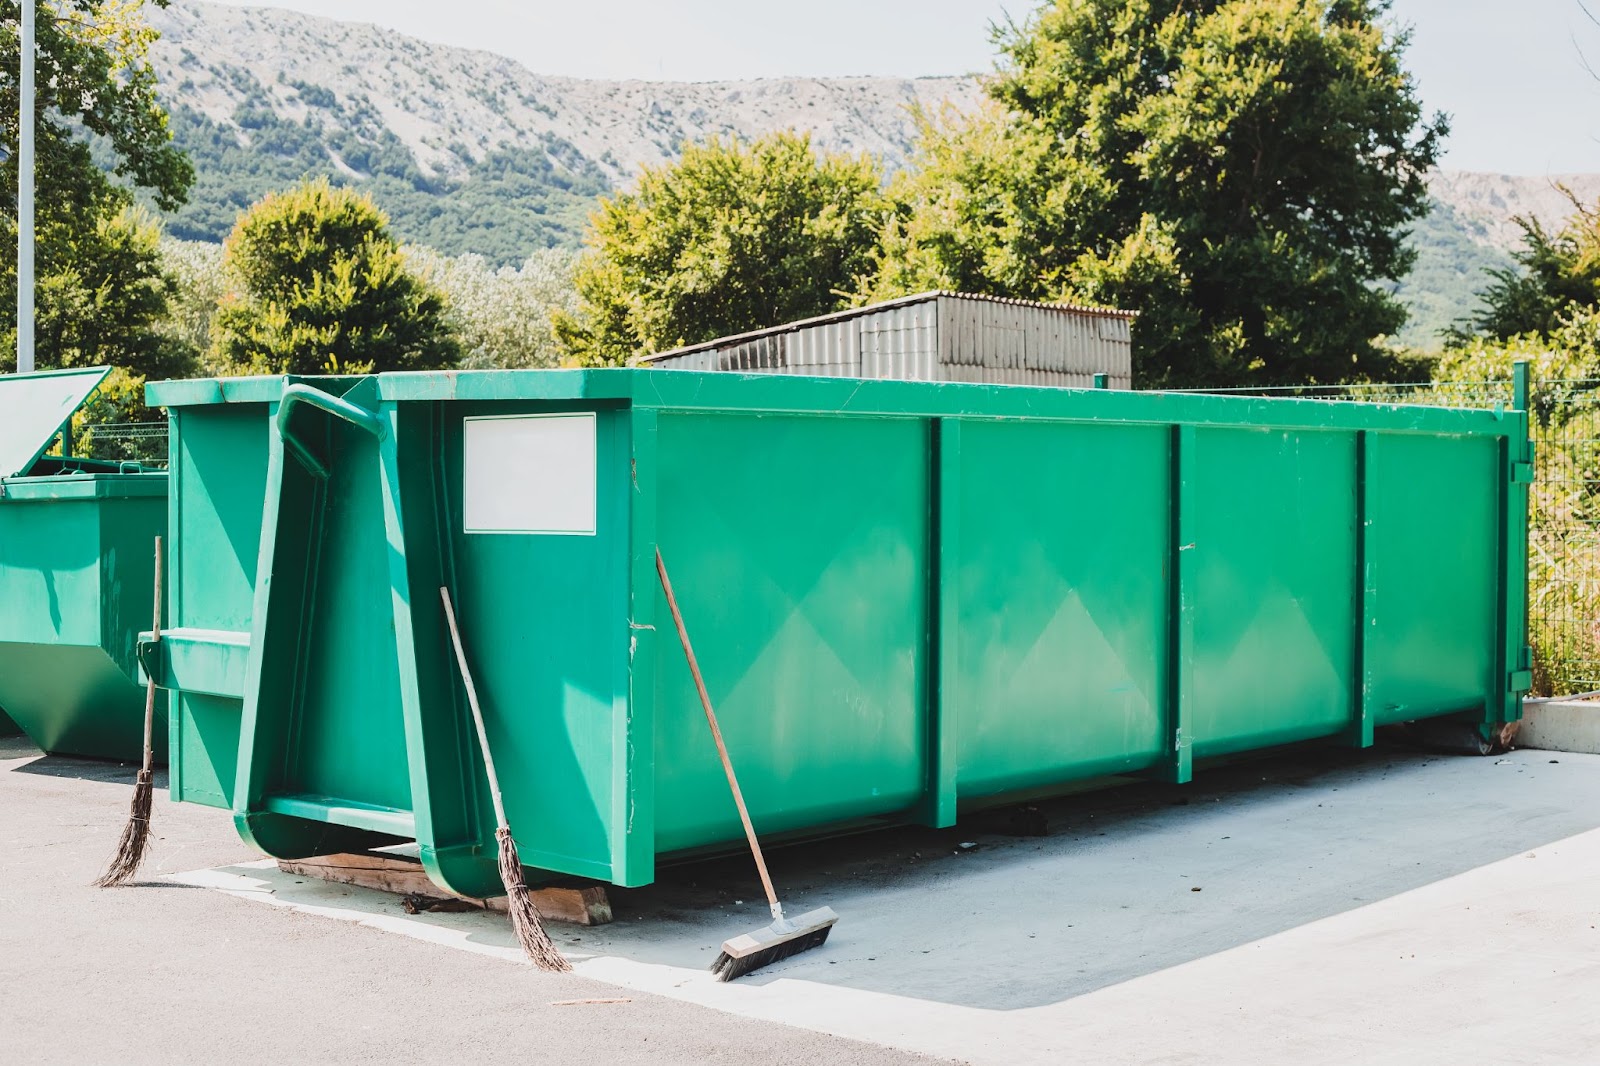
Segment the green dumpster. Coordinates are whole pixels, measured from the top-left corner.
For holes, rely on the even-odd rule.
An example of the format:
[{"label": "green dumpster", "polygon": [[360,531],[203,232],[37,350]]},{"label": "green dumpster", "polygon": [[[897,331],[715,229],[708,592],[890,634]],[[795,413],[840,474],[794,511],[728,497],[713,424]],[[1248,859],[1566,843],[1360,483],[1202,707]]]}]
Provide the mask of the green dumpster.
[{"label": "green dumpster", "polygon": [[[142,470],[139,466],[45,453],[108,372],[107,368],[0,376],[0,706],[45,752],[137,761],[142,752],[144,692],[137,680],[138,634],[149,626],[152,612],[154,539],[165,531],[167,474]],[[158,730],[158,755],[165,758],[164,734]]]},{"label": "green dumpster", "polygon": [[656,580],[658,547],[669,568],[758,831],[807,835],[883,821],[951,825],[961,811],[1124,773],[1186,782],[1198,759],[1314,738],[1367,746],[1381,724],[1456,715],[1487,732],[1518,717],[1528,678],[1525,620],[1527,417],[1522,413],[1209,396],[636,370],[400,373],[362,379],[246,379],[153,384],[148,399],[172,411],[173,628],[163,635],[157,675],[174,693],[174,797],[231,809],[240,834],[269,854],[287,858],[415,839],[431,878],[469,896],[497,891],[493,815],[438,600],[441,585],[454,594],[520,852],[528,866],[630,886],[651,882],[658,857],[739,843],[741,831]]}]

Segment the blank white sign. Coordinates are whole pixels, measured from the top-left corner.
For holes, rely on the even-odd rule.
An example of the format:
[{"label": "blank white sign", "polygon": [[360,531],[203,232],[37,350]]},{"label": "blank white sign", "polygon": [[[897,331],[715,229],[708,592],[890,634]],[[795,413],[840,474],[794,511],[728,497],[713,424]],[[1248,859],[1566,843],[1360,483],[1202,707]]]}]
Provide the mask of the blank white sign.
[{"label": "blank white sign", "polygon": [[463,492],[465,532],[576,535],[595,535],[597,483],[596,419],[594,413],[464,418]]}]

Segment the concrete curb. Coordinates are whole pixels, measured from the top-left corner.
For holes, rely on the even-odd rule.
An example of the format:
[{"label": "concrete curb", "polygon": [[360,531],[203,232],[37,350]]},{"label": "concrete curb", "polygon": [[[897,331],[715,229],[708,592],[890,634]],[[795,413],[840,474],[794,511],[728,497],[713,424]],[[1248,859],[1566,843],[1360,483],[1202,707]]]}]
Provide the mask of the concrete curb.
[{"label": "concrete curb", "polygon": [[1600,701],[1551,699],[1539,701],[1527,701],[1515,741],[1516,747],[1589,754],[1600,754]]}]

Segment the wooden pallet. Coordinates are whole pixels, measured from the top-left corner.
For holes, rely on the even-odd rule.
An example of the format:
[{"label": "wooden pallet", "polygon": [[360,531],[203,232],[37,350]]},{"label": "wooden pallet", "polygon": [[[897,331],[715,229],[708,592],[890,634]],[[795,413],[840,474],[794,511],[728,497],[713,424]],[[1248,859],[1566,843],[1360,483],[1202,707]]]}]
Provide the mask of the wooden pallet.
[{"label": "wooden pallet", "polygon": [[[287,873],[393,893],[424,901],[446,898],[500,912],[506,912],[506,897],[476,899],[447,893],[429,879],[419,860],[402,856],[370,854],[336,854],[303,859],[278,861],[278,868]],[[613,918],[606,889],[603,885],[547,886],[534,889],[530,895],[544,919],[589,926],[611,923]]]}]

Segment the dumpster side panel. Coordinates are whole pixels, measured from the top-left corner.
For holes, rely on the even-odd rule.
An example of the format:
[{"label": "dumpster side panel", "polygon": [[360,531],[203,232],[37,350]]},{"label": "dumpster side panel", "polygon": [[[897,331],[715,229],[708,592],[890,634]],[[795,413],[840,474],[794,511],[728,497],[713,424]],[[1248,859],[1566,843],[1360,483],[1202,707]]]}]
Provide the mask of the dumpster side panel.
[{"label": "dumpster side panel", "polygon": [[302,688],[293,720],[285,777],[273,787],[289,794],[332,797],[400,811],[412,809],[406,743],[398,684],[397,652],[389,596],[391,583],[376,440],[340,422],[329,423],[330,474],[313,550],[316,570],[301,627]]},{"label": "dumpster side panel", "polygon": [[[168,552],[168,625],[196,630],[241,634],[248,645],[267,476],[270,423],[266,404],[220,404],[172,409],[173,496],[170,509],[174,537]],[[174,799],[225,808],[233,806],[243,689],[236,693],[173,691],[170,736],[174,754],[170,782]]]},{"label": "dumpster side panel", "polygon": [[15,499],[0,501],[0,604],[0,642],[45,643],[99,645],[102,632],[101,565],[99,500],[89,499]]},{"label": "dumpster side panel", "polygon": [[[613,825],[622,813],[613,804],[617,723],[627,718],[629,479],[629,424],[626,410],[555,409],[526,404],[451,404],[446,410],[445,476],[456,608],[519,852],[526,865],[605,879],[613,878]],[[483,854],[494,855],[493,811],[471,722],[444,628],[432,624],[469,760]],[[443,620],[437,587],[413,603],[413,612]],[[549,480],[559,470],[574,476]]]},{"label": "dumpster side panel", "polygon": [[956,723],[958,795],[970,799],[1104,774],[1138,771],[1156,765],[1165,750],[1167,699],[1164,682],[1168,627],[1170,433],[1167,427],[1080,423],[1029,423],[962,420],[959,437],[958,478],[943,489],[956,498],[954,543],[959,575],[942,593],[955,599],[956,628],[943,637],[943,655],[955,657],[954,688],[945,694],[944,721]]},{"label": "dumpster side panel", "polygon": [[175,625],[199,629],[249,632],[267,478],[270,423],[264,403],[173,408],[175,502],[172,508],[174,533],[171,592]]},{"label": "dumpster side panel", "polygon": [[[164,479],[155,474],[85,478],[37,479],[24,483],[33,495],[0,500],[0,669],[0,703],[45,751],[99,758],[138,759],[142,748],[144,696],[135,681],[137,633],[150,623],[154,537],[166,530]],[[155,757],[165,762],[166,699],[158,697]]]},{"label": "dumpster side panel", "polygon": [[[138,677],[137,649],[139,633],[150,628],[154,603],[154,552],[156,536],[165,537],[168,523],[168,499],[164,496],[109,497],[100,501],[101,564],[102,572],[101,645],[130,679]],[[157,736],[165,730],[165,701],[158,698]]]},{"label": "dumpster side panel", "polygon": [[[72,644],[4,642],[0,644],[0,683],[18,722],[41,749],[53,753],[135,761],[143,747],[143,693],[99,647]],[[157,735],[157,757],[166,753]]]},{"label": "dumpster side panel", "polygon": [[1195,757],[1203,757],[1340,733],[1354,717],[1358,580],[1356,551],[1357,467],[1355,434],[1254,429],[1200,429],[1194,435],[1194,455],[1184,457],[1194,513],[1185,518],[1184,548],[1194,569],[1193,706],[1190,719]]},{"label": "dumpster side panel", "polygon": [[1498,676],[1496,647],[1502,609],[1498,603],[1501,443],[1498,439],[1381,433],[1369,434],[1368,483],[1368,548],[1375,594],[1367,627],[1370,714],[1379,725],[1454,712],[1499,710],[1498,699],[1506,680]]},{"label": "dumpster side panel", "polygon": [[[926,791],[928,762],[926,617],[929,541],[928,424],[915,419],[663,413],[658,423],[658,539],[756,828],[770,833],[911,810]],[[662,852],[738,839],[742,833],[692,680],[663,602],[655,610],[656,840]]]}]

